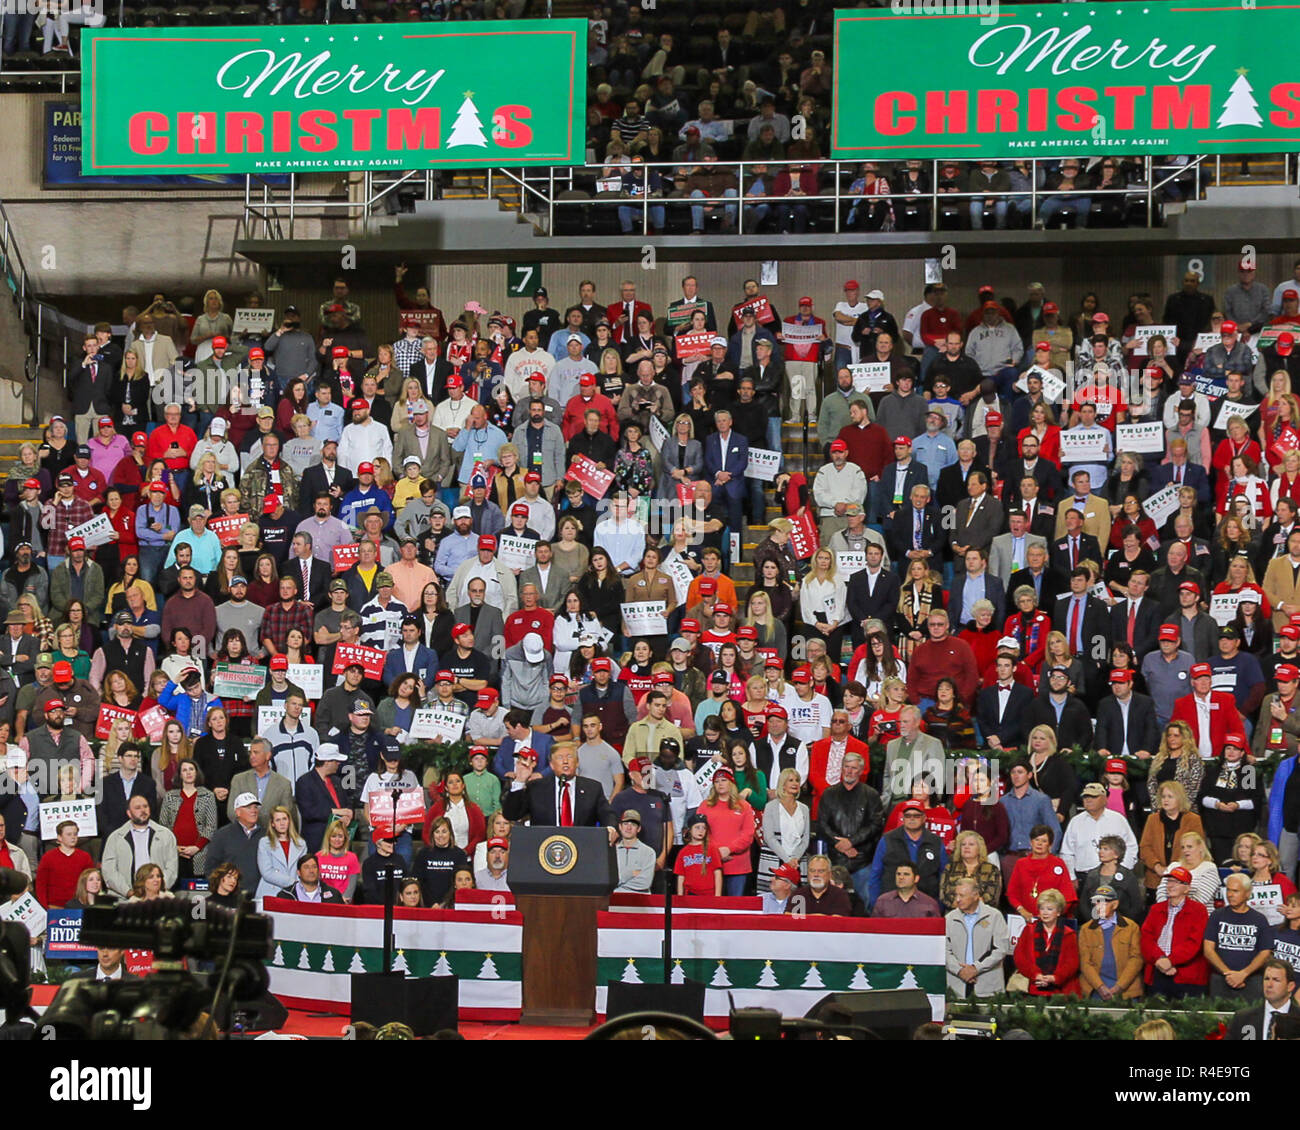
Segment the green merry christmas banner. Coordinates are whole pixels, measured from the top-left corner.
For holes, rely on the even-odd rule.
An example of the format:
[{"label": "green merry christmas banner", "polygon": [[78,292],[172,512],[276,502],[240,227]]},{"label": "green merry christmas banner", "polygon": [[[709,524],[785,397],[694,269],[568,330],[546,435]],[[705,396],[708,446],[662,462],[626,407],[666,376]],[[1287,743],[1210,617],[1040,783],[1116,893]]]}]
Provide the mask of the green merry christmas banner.
[{"label": "green merry christmas banner", "polygon": [[1300,19],[1300,4],[1218,6],[1159,2],[997,6],[993,4],[897,0],[887,9],[836,12],[832,157],[847,159],[875,155],[899,158],[1002,158],[1055,156],[1065,153],[1153,154],[1278,152],[1295,149],[1300,141],[1300,72],[1295,65],[1291,42]]},{"label": "green merry christmas banner", "polygon": [[244,173],[455,167],[534,163],[571,164],[584,161],[582,76],[586,57],[585,20],[554,19],[435,24],[86,30],[82,38],[83,174]]}]

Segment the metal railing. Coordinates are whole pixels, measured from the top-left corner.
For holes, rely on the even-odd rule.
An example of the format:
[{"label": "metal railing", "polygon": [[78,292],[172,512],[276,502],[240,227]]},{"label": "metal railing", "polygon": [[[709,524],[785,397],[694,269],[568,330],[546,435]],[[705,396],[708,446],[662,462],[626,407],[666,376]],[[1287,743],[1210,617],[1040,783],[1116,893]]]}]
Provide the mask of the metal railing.
[{"label": "metal railing", "polygon": [[[629,235],[651,235],[652,219],[662,211],[678,213],[695,206],[734,220],[729,229],[738,235],[748,234],[791,199],[806,207],[819,232],[849,232],[848,215],[854,206],[890,205],[895,215],[895,230],[951,230],[967,218],[970,201],[991,198],[1024,217],[1023,228],[1041,225],[1041,205],[1050,198],[1062,197],[1066,206],[1083,199],[1117,201],[1118,226],[1161,227],[1163,204],[1201,198],[1205,189],[1221,181],[1221,159],[1200,154],[1178,164],[1163,163],[1149,156],[1133,160],[1139,168],[1135,182],[1111,189],[1079,188],[1065,192],[1044,187],[1046,167],[1061,160],[1029,159],[1031,188],[996,193],[940,189],[937,176],[947,161],[927,160],[932,183],[924,193],[900,191],[864,196],[850,191],[863,161],[714,161],[703,165],[663,162],[636,165],[638,169],[688,176],[696,169],[733,174],[737,196],[625,194],[620,185],[625,168],[598,162],[579,166],[501,167],[474,171],[486,176],[486,197],[493,198],[495,181],[505,182],[519,190],[518,211],[533,214],[543,234],[555,236],[561,227],[556,220],[573,210],[612,210],[622,230],[630,220]],[[346,200],[321,194],[306,197],[293,174],[287,187],[272,186],[256,177],[246,178],[245,209],[250,230],[261,224],[265,238],[293,238],[297,222],[341,216],[360,225],[391,211],[391,195],[398,190],[426,199],[435,198],[435,169],[387,173],[364,172]],[[764,190],[781,169],[795,166],[815,168],[823,191],[794,198],[747,194],[757,168],[765,169]],[[1285,162],[1286,183],[1296,185],[1300,163]],[[925,223],[897,221],[908,211],[925,212]],[[993,228],[995,208],[982,209],[985,228]],[[600,191],[599,181],[620,179],[618,190]]]}]

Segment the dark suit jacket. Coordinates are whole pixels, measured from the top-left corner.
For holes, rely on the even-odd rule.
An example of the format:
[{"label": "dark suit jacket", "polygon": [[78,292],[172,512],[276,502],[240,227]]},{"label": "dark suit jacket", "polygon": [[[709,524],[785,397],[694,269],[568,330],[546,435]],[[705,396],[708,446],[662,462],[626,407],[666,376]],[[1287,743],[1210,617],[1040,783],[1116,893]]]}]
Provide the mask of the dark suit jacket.
[{"label": "dark suit jacket", "polygon": [[723,459],[721,438],[715,434],[703,441],[705,476],[711,483],[718,471],[725,471],[733,477],[721,488],[715,488],[715,494],[725,494],[728,498],[739,499],[745,497],[748,489],[745,478],[748,460],[748,442],[734,427],[727,445],[725,464]]},{"label": "dark suit jacket", "polygon": [[[1264,529],[1260,542],[1253,559],[1254,568],[1257,577],[1262,578],[1269,564],[1273,557],[1285,554],[1285,537],[1282,541],[1280,552],[1278,543],[1274,540],[1280,536],[1281,526],[1277,521],[1273,521]],[[1293,528],[1300,528],[1299,523]]]},{"label": "dark suit jacket", "polygon": [[[367,586],[355,564],[340,574],[348,586],[348,608],[360,611],[377,593],[377,589]],[[377,579],[381,570],[377,569],[372,578],[372,582]]]},{"label": "dark suit jacket", "polygon": [[[1082,635],[1086,654],[1083,658],[1085,669],[1092,673],[1100,659],[1092,657],[1092,649],[1099,636],[1105,643],[1108,652],[1111,639],[1111,623],[1108,607],[1095,597],[1087,596],[1082,619]],[[1067,591],[1058,597],[1052,613],[1053,629],[1066,634],[1068,639],[1068,613],[1071,594]]]},{"label": "dark suit jacket", "polygon": [[[1065,536],[1050,542],[1050,564],[1068,577],[1071,567],[1069,538]],[[1101,548],[1096,538],[1090,534],[1079,533],[1079,561],[1091,560],[1100,565],[1105,564]]]},{"label": "dark suit jacket", "polygon": [[[1044,569],[1040,584],[1038,588],[1039,594],[1038,606],[1041,610],[1050,612],[1054,609],[1056,598],[1062,593],[1068,591],[1068,581],[1065,575],[1049,564]],[[1007,592],[1008,598],[1013,597],[1017,588],[1023,585],[1035,587],[1032,575],[1028,567],[1012,573],[1008,581]]]},{"label": "dark suit jacket", "polygon": [[280,567],[280,577],[289,576],[299,584],[299,599],[306,600],[319,609],[327,602],[327,585],[333,574],[329,565],[314,556],[309,559],[310,569],[307,594],[302,593],[302,573],[300,560],[296,556],[292,556]]},{"label": "dark suit jacket", "polygon": [[[318,463],[310,466],[304,471],[299,484],[299,498],[303,513],[310,514],[314,513],[314,498],[319,493],[328,491],[329,487],[322,465]],[[340,496],[332,501],[332,510],[335,516],[339,514],[341,507],[341,500],[356,484],[355,477],[341,465],[338,465],[335,477],[335,485],[341,488]]]},{"label": "dark suit jacket", "polygon": [[[427,688],[432,689],[437,670],[438,656],[425,645],[419,644],[416,652],[413,673],[422,678]],[[399,647],[388,654],[383,673],[383,681],[386,686],[391,685],[392,681],[405,671],[405,661],[403,649]]]},{"label": "dark suit jacket", "polygon": [[981,690],[977,696],[976,707],[977,719],[986,744],[990,736],[997,736],[1004,748],[1010,748],[1024,744],[1029,728],[1026,723],[1028,711],[1035,697],[1030,689],[1017,682],[1012,687],[1007,706],[1002,715],[1002,721],[998,721],[999,692],[996,685]]},{"label": "dark suit jacket", "polygon": [[[994,603],[994,624],[1000,625],[1006,620],[1006,594],[999,579],[985,570],[985,597]],[[951,621],[957,625],[962,609],[967,573],[955,573],[948,601],[948,610]]]},{"label": "dark suit jacket", "polygon": [[[911,560],[905,555],[913,548],[914,508],[910,505],[899,508],[885,530],[885,537],[890,557],[901,575],[905,575]],[[939,569],[938,557],[943,545],[943,533],[939,525],[933,504],[927,504],[922,527],[921,548],[930,550],[932,568]]]},{"label": "dark suit jacket", "polygon": [[[1142,599],[1138,608],[1135,623],[1133,646],[1135,653],[1139,660],[1157,647],[1157,636],[1159,627],[1163,619],[1158,603],[1147,593]],[[1112,639],[1117,642],[1127,642],[1128,599],[1116,603],[1111,609]]]},{"label": "dark suit jacket", "polygon": [[[106,776],[103,782],[103,792],[98,808],[99,835],[105,837],[126,823],[128,798],[124,789],[120,772],[115,772]],[[138,771],[131,788],[130,797],[143,796],[148,800],[152,817],[157,820],[160,809],[157,787],[151,776],[146,771]]]},{"label": "dark suit jacket", "polygon": [[[1051,506],[1065,491],[1065,486],[1059,469],[1052,463],[1040,457],[1036,462],[1031,476],[1038,482],[1040,490],[1039,499]],[[1005,463],[1001,475],[1005,483],[1002,501],[1008,510],[1017,508],[1021,500],[1020,487],[1020,480],[1025,477],[1025,461],[1020,457]]]},{"label": "dark suit jacket", "polygon": [[[881,516],[881,521],[888,521],[888,517],[895,510],[893,488],[895,480],[895,463],[891,461],[885,464],[879,482],[869,483],[869,491],[875,496],[872,511]],[[910,509],[911,490],[918,485],[928,485],[928,476],[925,468],[918,460],[912,459],[905,474],[901,495],[903,500],[899,505],[899,509]]]},{"label": "dark suit jacket", "polygon": [[[968,497],[957,504],[952,528],[949,534],[949,544],[984,548],[987,552],[994,537],[1003,529],[1004,511],[1000,502],[987,492],[971,517],[973,500]],[[959,571],[965,567],[963,562],[955,561],[954,565]]]},{"label": "dark suit jacket", "polygon": [[[89,412],[93,406],[96,412],[109,413],[112,408],[108,396],[115,379],[117,368],[110,357],[103,362],[97,363],[94,377],[89,366],[78,363],[70,369],[66,387],[71,401],[73,414],[78,415]],[[76,436],[78,442],[87,443],[90,436]]]},{"label": "dark suit jacket", "polygon": [[[1264,1031],[1265,1006],[1262,1002],[1253,1006],[1236,1012],[1230,1021],[1225,1039],[1232,1041],[1243,1041],[1248,1040],[1261,1041],[1266,1038]],[[1293,1001],[1290,1011],[1291,1015],[1297,1015],[1297,1007]]]},{"label": "dark suit jacket", "polygon": [[[1054,504],[1044,502],[1041,496],[1036,501],[1029,522],[1029,532],[1042,537],[1050,547],[1055,540],[1055,508]],[[1021,497],[1017,499],[1016,508],[1023,508],[1025,500]]]},{"label": "dark suit jacket", "polygon": [[[95,979],[98,969],[98,963],[79,970],[70,974],[68,979],[87,979],[91,980]],[[129,972],[123,967],[120,979],[124,981],[137,979],[136,975]]]},{"label": "dark suit jacket", "polygon": [[[510,820],[528,819],[533,826],[559,826],[559,818],[555,797],[556,789],[554,777],[548,775],[530,783],[522,790],[506,791],[503,801],[503,810]],[[574,780],[573,826],[615,826],[616,817],[598,781],[577,776]]]},{"label": "dark suit jacket", "polygon": [[1158,748],[1160,738],[1154,703],[1148,695],[1133,693],[1129,707],[1127,731],[1122,726],[1123,716],[1119,705],[1113,695],[1106,695],[1098,705],[1094,741],[1095,748],[1109,751],[1109,756],[1118,756],[1124,747],[1126,734],[1129,753],[1133,755],[1139,750],[1145,750],[1154,755]]},{"label": "dark suit jacket", "polygon": [[[1203,504],[1209,504],[1212,498],[1207,470],[1197,464],[1187,463],[1184,468],[1183,484],[1196,487],[1198,500]],[[1150,489],[1153,494],[1172,482],[1174,470],[1172,464],[1160,463],[1152,470],[1150,476]]]},{"label": "dark suit jacket", "polygon": [[1056,735],[1059,749],[1071,746],[1089,748],[1093,733],[1092,720],[1087,707],[1079,697],[1068,694],[1059,724],[1049,698],[1045,696],[1036,696],[1025,712],[1023,724],[1026,734],[1039,724],[1049,725]]},{"label": "dark suit jacket", "polygon": [[851,621],[858,622],[868,618],[879,618],[889,623],[898,604],[901,582],[898,573],[882,568],[874,587],[874,593],[868,592],[868,575],[865,569],[853,575],[847,585],[847,610]]},{"label": "dark suit jacket", "polygon": [[0,653],[5,661],[13,661],[0,664],[8,667],[9,672],[20,685],[30,682],[33,676],[34,666],[40,647],[39,637],[34,635],[24,635],[17,641],[12,641],[6,630],[0,638]]},{"label": "dark suit jacket", "polygon": [[[968,498],[966,481],[961,472],[961,464],[957,462],[941,469],[936,484],[933,502],[941,514],[946,506],[955,508],[959,503]],[[971,470],[981,469],[988,475],[989,469],[977,459],[971,466]]]}]

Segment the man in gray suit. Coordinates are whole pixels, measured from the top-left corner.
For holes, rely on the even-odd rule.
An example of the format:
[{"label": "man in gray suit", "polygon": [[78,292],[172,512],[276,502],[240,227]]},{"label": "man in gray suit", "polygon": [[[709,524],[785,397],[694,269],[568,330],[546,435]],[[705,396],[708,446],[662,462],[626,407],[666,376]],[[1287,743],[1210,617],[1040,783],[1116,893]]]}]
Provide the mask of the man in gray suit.
[{"label": "man in gray suit", "polygon": [[257,797],[261,807],[258,818],[260,827],[266,827],[273,809],[279,806],[288,807],[297,826],[299,819],[294,797],[293,782],[275,771],[271,766],[272,748],[266,739],[257,736],[248,744],[248,769],[235,775],[230,782],[227,806],[229,820],[236,820],[236,800],[243,794],[249,793]]},{"label": "man in gray suit", "polygon": [[553,552],[550,542],[542,540],[535,544],[535,565],[523,571],[518,578],[519,591],[522,592],[525,585],[532,584],[537,588],[540,605],[553,613],[559,613],[570,586],[567,572],[553,565]]},{"label": "man in gray suit", "polygon": [[899,736],[888,742],[880,792],[887,812],[893,805],[909,797],[914,780],[923,774],[931,787],[932,795],[942,794],[944,790],[945,749],[938,739],[921,731],[921,711],[915,706],[909,705],[902,708],[898,720]]},{"label": "man in gray suit", "polygon": [[479,650],[498,661],[502,655],[490,653],[500,647],[499,643],[504,633],[504,617],[501,610],[486,603],[486,586],[482,578],[474,578],[469,581],[466,587],[468,602],[454,609],[455,622],[469,624],[473,630]]},{"label": "man in gray suit", "polygon": [[444,485],[445,478],[453,466],[453,456],[445,431],[430,424],[430,407],[427,401],[419,400],[411,409],[409,425],[396,431],[394,435],[392,464],[394,475],[403,475],[406,458],[413,456],[420,458],[420,476],[433,482],[440,487]]},{"label": "man in gray suit", "polygon": [[989,572],[1000,581],[1004,589],[1008,586],[1011,574],[1027,566],[1026,555],[1029,547],[1035,545],[1047,548],[1046,538],[1029,532],[1028,521],[1021,510],[1013,510],[1008,513],[1009,532],[995,536],[989,552]]},{"label": "man in gray suit", "polygon": [[[966,483],[968,496],[956,505],[949,541],[955,573],[965,569],[965,555],[968,549],[978,548],[988,552],[994,538],[1002,528],[1004,514],[1001,504],[990,492],[988,475],[984,471],[976,469],[968,474]],[[945,525],[948,517],[944,514],[943,518]]]}]

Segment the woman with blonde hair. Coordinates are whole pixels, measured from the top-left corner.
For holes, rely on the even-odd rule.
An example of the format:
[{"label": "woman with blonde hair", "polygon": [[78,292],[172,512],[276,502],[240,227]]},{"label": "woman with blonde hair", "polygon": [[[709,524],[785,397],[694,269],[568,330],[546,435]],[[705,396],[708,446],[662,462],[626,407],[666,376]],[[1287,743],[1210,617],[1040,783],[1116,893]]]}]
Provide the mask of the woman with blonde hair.
[{"label": "woman with blonde hair", "polygon": [[681,412],[674,420],[670,429],[670,435],[660,452],[660,473],[658,483],[658,493],[661,498],[675,499],[677,486],[689,483],[700,475],[703,467],[703,454],[701,444],[695,437],[694,421],[689,413]]},{"label": "woman with blonde hair", "polygon": [[908,704],[908,694],[906,684],[901,678],[887,677],[882,680],[879,694],[875,702],[868,726],[868,742],[880,741],[886,742],[898,736],[899,730],[899,719],[902,711]]},{"label": "woman with blonde hair", "polygon": [[[1193,832],[1185,832],[1179,838],[1180,863],[1191,873],[1192,879],[1188,896],[1204,904],[1208,910],[1213,911],[1222,884],[1217,866],[1210,856],[1208,845],[1200,834]],[[1158,902],[1167,900],[1167,875],[1161,878],[1154,900]]]},{"label": "woman with blonde hair", "polygon": [[35,594],[31,592],[25,592],[18,599],[18,609],[26,616],[27,622],[25,631],[39,641],[39,651],[52,651],[55,644],[55,627],[53,621],[45,615]]},{"label": "woman with blonde hair", "polygon": [[825,640],[827,652],[838,663],[841,650],[844,628],[848,620],[846,582],[837,572],[835,556],[829,548],[821,547],[814,554],[811,570],[799,586],[800,615],[808,636]]},{"label": "woman with blonde hair", "polygon": [[210,288],[203,295],[203,312],[196,316],[190,331],[190,343],[195,346],[219,336],[229,339],[233,331],[233,321],[231,315],[225,312],[223,298],[219,291]]},{"label": "woman with blonde hair", "polygon": [[391,463],[385,456],[377,456],[373,461],[375,482],[377,486],[385,492],[391,500],[396,487],[396,483]]},{"label": "woman with blonde hair", "polygon": [[1162,782],[1152,793],[1155,810],[1148,815],[1139,842],[1139,858],[1144,868],[1144,882],[1149,893],[1156,890],[1168,868],[1180,862],[1180,839],[1183,834],[1192,832],[1203,835],[1203,828],[1200,816],[1190,811],[1191,804],[1186,791],[1181,783],[1173,779]]},{"label": "woman with blonde hair", "polygon": [[1141,1023],[1134,1031],[1133,1041],[1175,1041],[1177,1037],[1173,1026],[1167,1019],[1159,1018]]},{"label": "woman with blonde hair", "polygon": [[135,873],[128,901],[147,901],[163,897],[166,893],[164,872],[158,864],[150,862],[143,865]]},{"label": "woman with blonde hair", "polygon": [[910,659],[911,650],[926,638],[926,621],[933,610],[945,608],[946,596],[939,574],[932,572],[925,560],[913,559],[908,565],[895,612],[893,624],[895,638],[899,641],[904,660]]},{"label": "woman with blonde hair", "polygon": [[[125,744],[134,744],[136,740],[135,727],[135,720],[130,718],[116,717],[110,728],[110,733],[101,748],[100,754],[103,774],[106,775],[118,771],[117,758],[119,748]],[[123,680],[127,678],[122,672],[110,672],[108,678],[116,677]],[[104,701],[108,701],[107,696]]]},{"label": "woman with blonde hair", "polygon": [[195,466],[195,472],[182,495],[182,508],[187,514],[190,506],[199,505],[210,517],[218,512],[221,496],[226,490],[231,488],[231,481],[220,470],[217,454],[212,450],[207,450],[198,455]]},{"label": "woman with blonde hair", "polygon": [[1213,543],[1207,579],[1211,585],[1216,585],[1228,578],[1229,567],[1236,561],[1242,561],[1247,572],[1232,591],[1238,591],[1243,584],[1257,584],[1256,577],[1250,559],[1256,551],[1256,542],[1252,532],[1245,527],[1237,515],[1229,513],[1220,520]]},{"label": "woman with blonde hair", "polygon": [[1075,929],[1063,921],[1066,910],[1066,900],[1058,890],[1050,888],[1041,892],[1037,900],[1037,918],[1026,926],[1016,944],[1013,955],[1017,972],[1008,983],[1008,991],[1023,991],[1035,996],[1078,995],[1079,954]]},{"label": "woman with blonde hair", "polygon": [[390,427],[391,431],[396,433],[409,425],[412,409],[416,404],[424,399],[424,393],[419,381],[414,378],[409,377],[402,381],[400,391],[395,399]]},{"label": "woman with blonde hair", "polygon": [[1275,473],[1281,464],[1286,451],[1295,449],[1300,437],[1300,402],[1294,394],[1289,391],[1273,402],[1271,414],[1267,402],[1262,407],[1259,434],[1260,449],[1269,468]]},{"label": "woman with blonde hair", "polygon": [[1054,630],[1047,634],[1044,654],[1040,668],[1039,683],[1039,695],[1046,698],[1050,693],[1049,682],[1050,671],[1053,667],[1062,666],[1067,669],[1067,684],[1071,693],[1076,693],[1078,688],[1083,687],[1085,682],[1085,670],[1081,659],[1071,654],[1067,638],[1063,632]]},{"label": "woman with blonde hair", "polygon": [[524,469],[520,461],[521,455],[517,446],[511,442],[498,447],[497,456],[498,471],[492,480],[489,496],[496,503],[504,515],[508,515],[511,505],[525,494]]},{"label": "woman with blonde hair", "polygon": [[1280,468],[1270,487],[1270,498],[1275,512],[1279,498],[1287,497],[1300,505],[1300,449],[1292,449],[1284,454],[1281,461]]},{"label": "woman with blonde hair", "polygon": [[752,589],[747,600],[744,619],[744,623],[755,628],[757,632],[757,648],[774,650],[783,661],[787,656],[788,642],[785,625],[773,615],[771,601],[768,593],[759,589]]},{"label": "woman with blonde hair", "polygon": [[1074,769],[1067,759],[1058,755],[1056,735],[1051,726],[1044,724],[1034,727],[1029,733],[1026,743],[1027,749],[1027,766],[1029,770],[1031,785],[1048,797],[1057,813],[1059,822],[1064,824],[1079,792],[1079,781]]},{"label": "woman with blonde hair", "polygon": [[290,809],[280,804],[271,810],[264,835],[258,842],[257,855],[260,878],[255,897],[275,896],[282,890],[293,886],[297,878],[297,862],[307,852],[307,846],[295,826]]},{"label": "woman with blonde hair", "polygon": [[1199,795],[1204,771],[1204,763],[1200,756],[1193,732],[1187,723],[1172,719],[1165,727],[1160,745],[1148,768],[1148,784],[1153,794],[1158,795],[1155,785],[1172,779],[1180,784],[1190,802],[1189,809],[1194,812],[1198,810],[1195,798]]},{"label": "woman with blonde hair", "polygon": [[811,819],[808,806],[799,800],[802,782],[799,772],[793,768],[785,768],[778,775],[774,788],[769,791],[770,799],[763,808],[761,846],[759,856],[757,887],[760,894],[770,890],[772,871],[783,862],[799,867],[809,847],[811,836]]},{"label": "woman with blonde hair", "polygon": [[[380,343],[376,349],[376,360],[366,371],[362,378],[372,378],[376,381],[378,395],[386,395],[393,388],[400,376],[400,370],[396,367],[393,346],[387,343]],[[391,429],[396,431],[396,404]]]},{"label": "woman with blonde hair", "polygon": [[959,831],[952,844],[951,861],[942,875],[939,900],[946,910],[952,910],[956,904],[956,885],[960,879],[970,879],[977,883],[981,899],[985,904],[997,908],[1002,892],[1002,876],[1000,868],[989,861],[987,847],[983,836],[972,830]]},{"label": "woman with blonde hair", "polygon": [[1244,832],[1236,837],[1234,842],[1231,856],[1220,863],[1220,869],[1235,873],[1250,873],[1252,869],[1250,860],[1255,847],[1264,842],[1263,837],[1254,832]]}]

